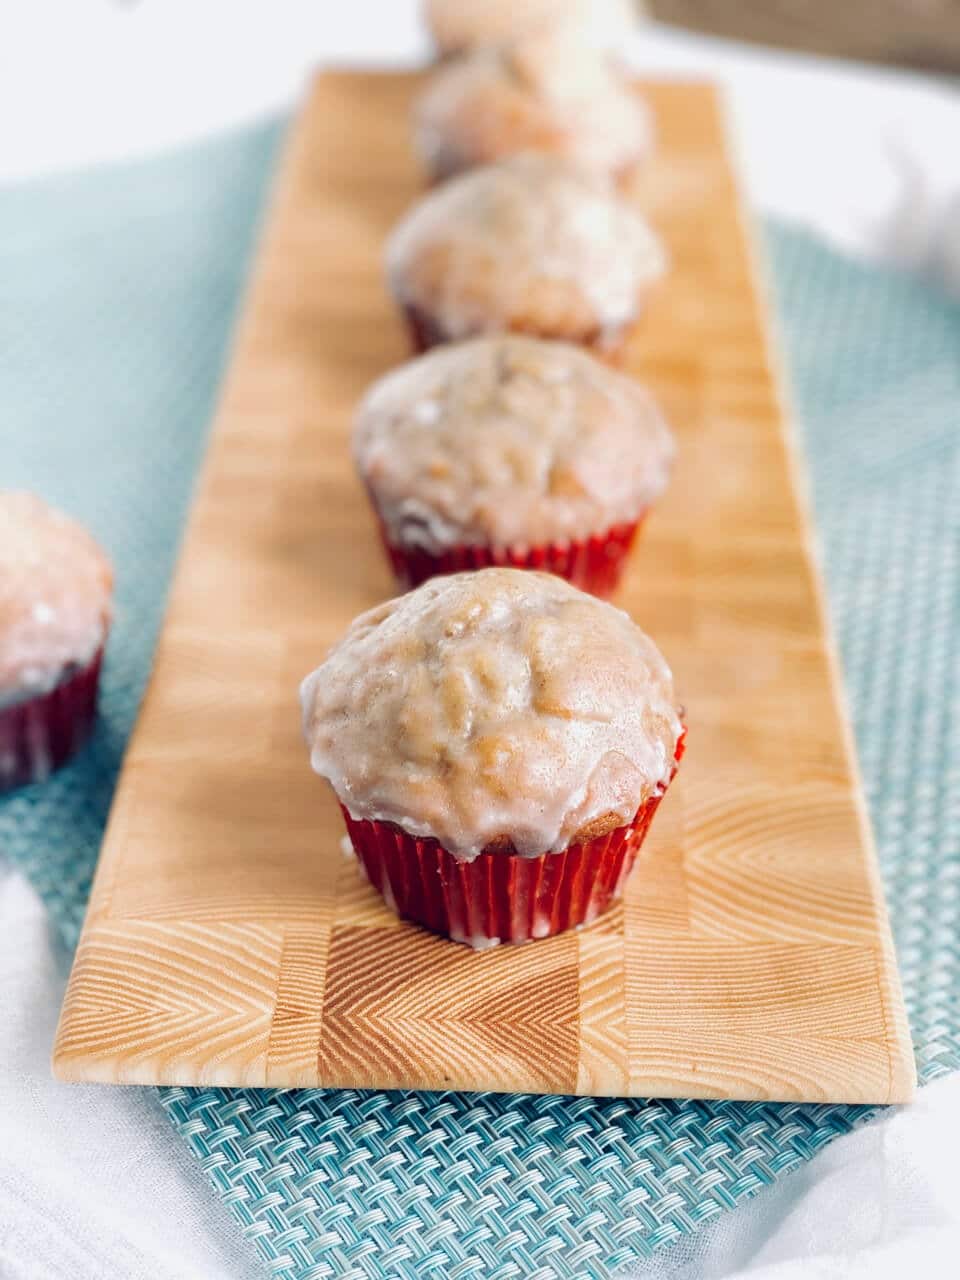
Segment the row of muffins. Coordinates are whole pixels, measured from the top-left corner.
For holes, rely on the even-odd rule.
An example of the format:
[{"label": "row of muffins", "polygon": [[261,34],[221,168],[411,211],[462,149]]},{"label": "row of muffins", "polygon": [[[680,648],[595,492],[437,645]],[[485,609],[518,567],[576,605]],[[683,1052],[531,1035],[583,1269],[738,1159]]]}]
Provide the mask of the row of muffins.
[{"label": "row of muffins", "polygon": [[[352,439],[354,460],[373,507],[391,566],[406,594],[362,614],[301,687],[304,729],[314,770],[330,784],[340,805],[351,843],[370,882],[399,915],[475,948],[542,938],[589,923],[616,899],[684,751],[685,726],[669,667],[651,639],[603,597],[613,592],[638,528],[667,483],[674,454],[673,437],[649,391],[613,366],[667,262],[661,244],[620,188],[649,151],[651,131],[646,109],[604,59],[566,32],[527,21],[519,39],[469,49],[434,73],[414,111],[414,139],[433,186],[388,237],[386,277],[419,356],[380,378],[357,406]],[[433,24],[448,36],[457,26],[440,20],[455,10],[464,34],[474,9],[433,1]]]},{"label": "row of muffins", "polygon": [[[609,107],[628,146],[599,149],[597,114],[570,112],[578,92],[561,93],[565,77],[612,103],[623,84],[599,94],[598,63],[577,65],[572,41],[528,26],[521,42],[443,64],[417,110],[418,133],[432,179],[490,160],[428,193],[395,230],[387,250],[387,276],[419,350],[436,347],[379,380],[357,408],[353,454],[400,584],[420,587],[361,616],[302,686],[303,720],[313,766],[335,789],[356,852],[372,883],[399,914],[475,947],[542,937],[591,920],[616,897],[683,751],[684,729],[669,668],[654,645],[622,612],[594,597],[612,592],[637,527],[666,484],[673,453],[672,437],[648,392],[596,357],[616,354],[665,262],[657,239],[615,186],[650,143],[645,111]],[[42,777],[71,753],[89,728],[110,611],[110,570],[102,554],[79,529],[33,498],[0,494],[0,519],[14,532],[0,540],[0,788]]]},{"label": "row of muffins", "polygon": [[[399,581],[408,588],[437,573],[497,564],[548,569],[599,595],[612,592],[640,522],[666,484],[673,453],[672,437],[648,391],[591,358],[615,364],[667,262],[663,247],[635,206],[616,186],[647,157],[652,132],[644,103],[601,51],[583,45],[588,6],[564,5],[566,21],[548,20],[537,4],[521,6],[514,18],[515,39],[503,39],[507,15],[496,6],[483,14],[437,0],[427,8],[442,48],[466,48],[434,73],[414,106],[414,137],[429,179],[445,182],[412,207],[389,235],[385,252],[386,278],[418,352],[439,351],[392,372],[366,395],[356,419],[353,451]],[[501,42],[485,44],[492,28]]]}]

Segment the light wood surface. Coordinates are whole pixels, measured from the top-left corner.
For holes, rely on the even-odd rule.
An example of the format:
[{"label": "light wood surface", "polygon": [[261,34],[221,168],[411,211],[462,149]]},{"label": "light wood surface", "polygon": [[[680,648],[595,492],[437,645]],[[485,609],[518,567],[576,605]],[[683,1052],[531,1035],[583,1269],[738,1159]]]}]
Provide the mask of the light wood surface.
[{"label": "light wood surface", "polygon": [[406,129],[413,77],[343,74],[320,79],[291,139],[188,532],[150,687],[124,766],[59,1029],[53,1064],[61,1079],[148,1083],[405,1087],[888,1102],[911,1095],[913,1060],[881,894],[798,501],[750,254],[714,93],[704,85],[648,85],[658,119],[662,155],[638,194],[668,242],[674,266],[631,351],[628,366],[651,383],[679,433],[681,456],[672,488],[651,519],[619,599],[669,655],[689,714],[688,752],[619,907],[587,930],[477,954],[396,920],[341,851],[342,825],[333,799],[309,770],[298,721],[297,684],[354,615],[392,590],[347,446],[350,412],[364,386],[406,354],[405,339],[383,289],[379,255],[386,230],[420,189]]}]

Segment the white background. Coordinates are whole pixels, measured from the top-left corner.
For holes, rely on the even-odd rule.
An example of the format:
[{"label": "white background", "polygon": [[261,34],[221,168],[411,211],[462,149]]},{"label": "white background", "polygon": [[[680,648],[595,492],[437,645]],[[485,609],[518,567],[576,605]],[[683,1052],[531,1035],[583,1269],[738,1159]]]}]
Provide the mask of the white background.
[{"label": "white background", "polygon": [[[428,48],[413,2],[381,0],[0,0],[0,184],[176,146],[293,104],[308,71],[319,62],[417,62]],[[39,905],[23,881],[0,868],[0,1233],[0,1279],[7,1280],[235,1277],[259,1275],[261,1270],[160,1113],[153,1092],[66,1088],[50,1081],[47,1060],[62,986]],[[915,77],[739,47],[648,28],[622,52],[638,69],[713,75],[728,91],[750,197],[756,207],[802,223],[851,252],[903,265],[960,290],[960,107],[955,90]],[[956,1077],[926,1091],[917,1106],[836,1144],[801,1171],[643,1271],[680,1278],[748,1275],[760,1280],[903,1276],[909,1270],[932,1278],[951,1274],[960,1251],[960,1200],[952,1171],[960,1140],[960,1091]]]}]

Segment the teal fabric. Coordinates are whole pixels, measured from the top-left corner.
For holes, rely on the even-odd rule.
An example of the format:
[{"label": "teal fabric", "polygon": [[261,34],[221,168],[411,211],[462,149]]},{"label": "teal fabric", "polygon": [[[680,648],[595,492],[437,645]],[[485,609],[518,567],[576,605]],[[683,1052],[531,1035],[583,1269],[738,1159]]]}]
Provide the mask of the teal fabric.
[{"label": "teal fabric", "polygon": [[[0,485],[33,487],[86,521],[110,550],[118,569],[117,618],[105,669],[101,720],[91,745],[53,780],[0,801],[0,850],[31,876],[67,944],[75,943],[120,757],[146,680],[163,605],[281,126],[274,123],[148,163],[12,189],[0,194]],[[866,1115],[853,1107],[307,1090],[280,1092],[173,1089],[161,1090],[162,1104],[274,1274],[293,1280],[453,1279],[598,1280],[716,1217],[802,1162]],[[829,585],[923,1080],[960,1067],[960,728],[960,602],[957,573],[960,524],[960,307],[918,283],[841,259],[794,230],[768,228],[773,281],[812,479]]]}]

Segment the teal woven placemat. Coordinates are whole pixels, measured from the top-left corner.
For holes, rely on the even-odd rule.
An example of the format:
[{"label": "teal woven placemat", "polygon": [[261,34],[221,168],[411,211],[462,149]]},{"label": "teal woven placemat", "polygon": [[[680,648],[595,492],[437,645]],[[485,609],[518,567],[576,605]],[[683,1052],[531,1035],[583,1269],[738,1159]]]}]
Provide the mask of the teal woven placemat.
[{"label": "teal woven placemat", "polygon": [[[0,802],[0,849],[32,877],[69,944],[75,941],[118,766],[146,677],[170,573],[251,248],[256,218],[280,130],[271,125],[150,163],[6,191],[0,200],[0,484],[32,486],[86,521],[109,548],[118,568],[118,615],[105,670],[101,724],[83,756],[50,782]],[[290,1279],[597,1280],[715,1217],[803,1161],[865,1114],[851,1107],[439,1094],[166,1089],[161,1101],[275,1274]],[[917,283],[844,261],[794,231],[768,230],[775,285],[813,479],[829,584],[923,1080],[960,1066],[960,785],[960,604],[957,588],[960,510],[960,309]]]}]

